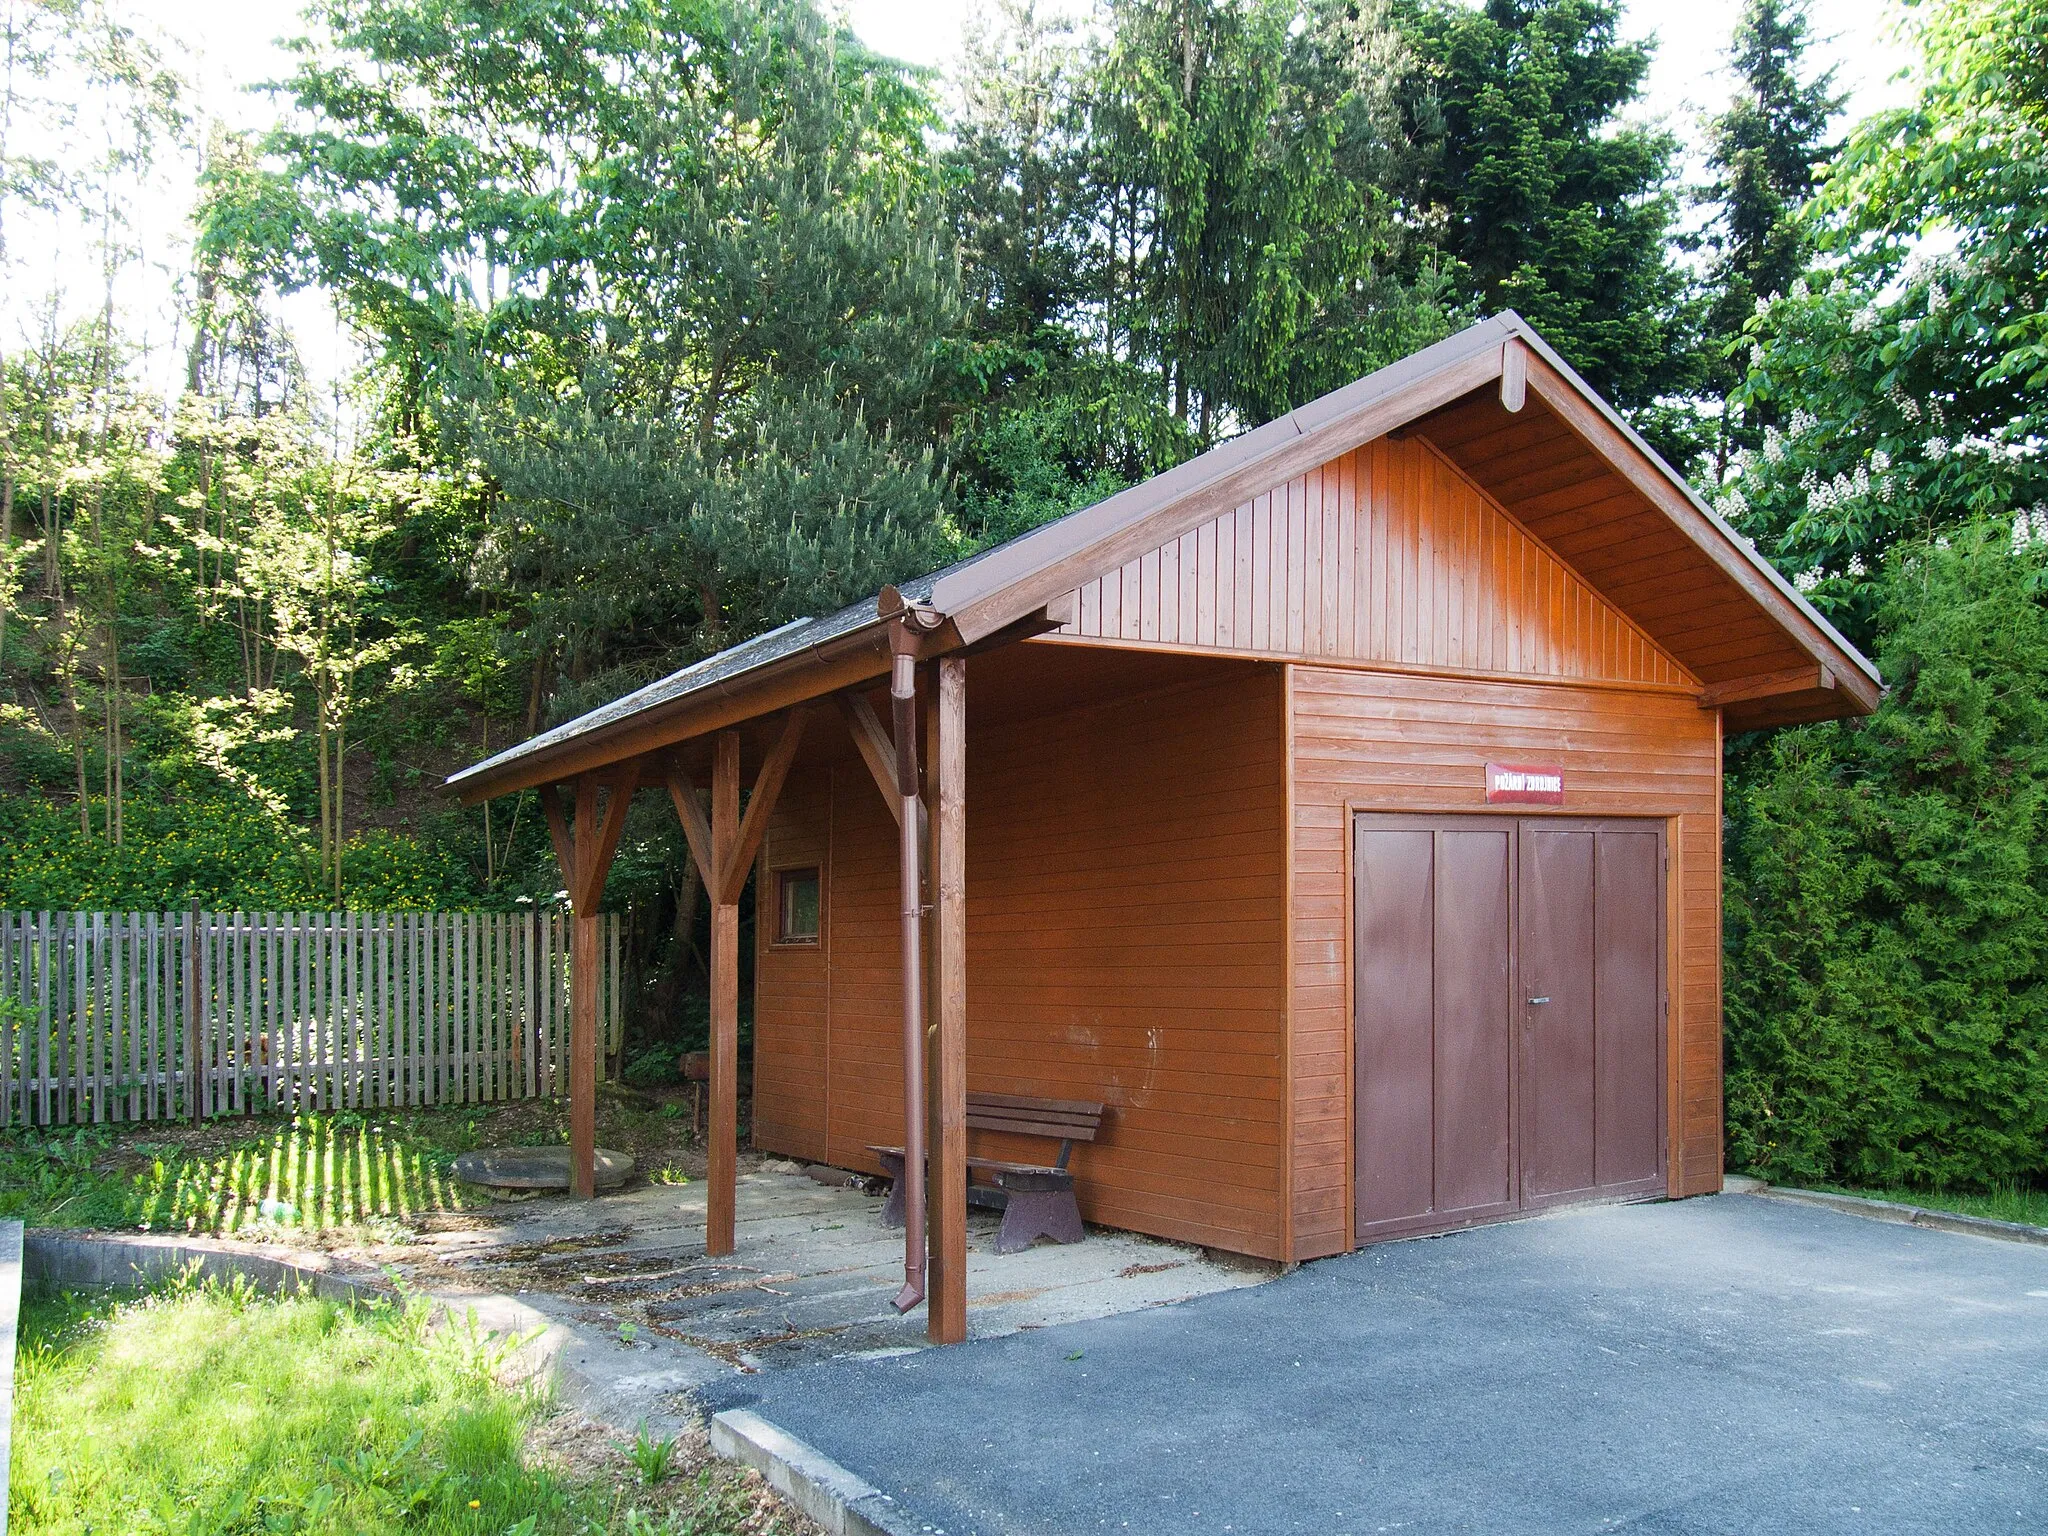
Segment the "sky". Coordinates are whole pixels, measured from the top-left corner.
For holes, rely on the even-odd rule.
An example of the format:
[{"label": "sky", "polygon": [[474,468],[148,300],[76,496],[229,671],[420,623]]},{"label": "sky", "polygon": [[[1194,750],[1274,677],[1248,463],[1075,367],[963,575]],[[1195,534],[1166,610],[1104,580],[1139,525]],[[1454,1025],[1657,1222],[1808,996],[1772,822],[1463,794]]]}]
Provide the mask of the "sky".
[{"label": "sky", "polygon": [[[130,0],[130,10],[146,26],[180,41],[204,111],[234,127],[258,129],[270,121],[270,102],[248,87],[288,74],[290,59],[275,40],[297,30],[292,0]],[[1628,0],[1624,27],[1631,37],[1655,35],[1660,43],[1641,112],[1696,144],[1700,117],[1719,108],[1729,91],[1722,57],[1742,0]],[[153,383],[169,384],[182,346],[171,318],[170,285],[184,268],[185,215],[190,200],[190,167],[165,168],[161,193],[139,210],[138,235],[151,260],[124,275],[119,305],[130,334],[144,337],[155,360]],[[1837,87],[1847,93],[1850,119],[1904,99],[1905,87],[1897,78],[1911,57],[1893,34],[1894,5],[1876,0],[1813,0],[1818,57],[1838,67]],[[15,268],[0,294],[0,347],[20,344],[35,297],[62,285],[68,312],[97,312],[98,298],[85,230],[59,230],[35,241],[10,231]],[[838,0],[851,29],[878,51],[943,72],[955,63],[976,8],[967,0]],[[288,304],[285,315],[313,377],[325,384],[347,369],[354,351],[319,295],[303,295]],[[1040,0],[1051,8],[1080,9],[1085,0]]]}]

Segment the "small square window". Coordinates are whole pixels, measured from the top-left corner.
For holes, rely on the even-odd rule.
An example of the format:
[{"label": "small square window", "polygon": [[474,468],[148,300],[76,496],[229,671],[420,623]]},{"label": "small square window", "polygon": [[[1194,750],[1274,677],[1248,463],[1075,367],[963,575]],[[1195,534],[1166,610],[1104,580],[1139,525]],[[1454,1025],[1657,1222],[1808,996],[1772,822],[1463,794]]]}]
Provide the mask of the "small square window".
[{"label": "small square window", "polygon": [[776,943],[815,944],[819,937],[820,895],[819,870],[815,867],[807,867],[777,871],[777,889],[778,893]]}]

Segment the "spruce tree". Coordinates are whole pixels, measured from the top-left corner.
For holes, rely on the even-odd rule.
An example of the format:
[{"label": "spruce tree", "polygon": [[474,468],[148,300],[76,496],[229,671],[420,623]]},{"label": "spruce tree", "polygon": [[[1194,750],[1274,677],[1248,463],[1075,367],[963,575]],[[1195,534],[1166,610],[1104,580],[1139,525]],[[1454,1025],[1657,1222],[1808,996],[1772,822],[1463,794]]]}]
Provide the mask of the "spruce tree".
[{"label": "spruce tree", "polygon": [[[1772,299],[1786,292],[1812,256],[1812,233],[1797,215],[1816,187],[1817,169],[1832,152],[1826,133],[1844,98],[1833,90],[1833,69],[1807,77],[1806,56],[1812,41],[1806,0],[1746,0],[1729,52],[1738,90],[1726,110],[1706,124],[1711,177],[1700,198],[1715,209],[1706,233],[1708,308],[1707,393],[1725,399],[1742,379],[1743,366],[1729,354],[1754,313],[1758,298]],[[1718,482],[1734,449],[1758,446],[1769,409],[1764,405],[1745,413],[1731,408],[1723,416],[1715,467]]]},{"label": "spruce tree", "polygon": [[1619,39],[1620,0],[1490,0],[1476,9],[1460,0],[1400,0],[1396,14],[1423,66],[1408,104],[1409,131],[1434,152],[1412,189],[1419,217],[1437,230],[1443,250],[1463,266],[1468,296],[1488,312],[1513,307],[1531,321],[1600,392],[1624,407],[1639,407],[1698,383],[1682,276],[1671,260],[1669,237],[1676,206],[1670,188],[1677,143],[1671,135],[1622,121],[1641,95],[1652,50]]}]

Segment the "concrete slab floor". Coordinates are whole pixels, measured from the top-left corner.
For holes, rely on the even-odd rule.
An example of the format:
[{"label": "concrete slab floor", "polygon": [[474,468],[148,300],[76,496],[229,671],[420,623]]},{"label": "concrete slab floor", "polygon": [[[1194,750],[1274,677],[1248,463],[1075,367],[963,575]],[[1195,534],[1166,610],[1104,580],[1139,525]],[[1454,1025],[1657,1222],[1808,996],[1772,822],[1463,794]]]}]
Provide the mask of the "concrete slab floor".
[{"label": "concrete slab floor", "polygon": [[[745,1160],[741,1167],[735,1254],[714,1260],[703,1255],[706,1185],[643,1185],[585,1203],[549,1196],[493,1208],[480,1224],[428,1234],[399,1272],[446,1295],[451,1287],[512,1296],[586,1340],[603,1340],[617,1358],[573,1362],[643,1390],[681,1391],[735,1375],[843,1358],[875,1358],[925,1346],[924,1309],[900,1317],[889,1303],[902,1281],[903,1233],[881,1225],[881,1196],[818,1183],[793,1162]],[[1259,1283],[1278,1271],[1257,1261],[1209,1257],[1201,1249],[1097,1227],[1078,1245],[1041,1244],[1011,1256],[994,1252],[998,1215],[969,1210],[968,1315],[970,1337],[982,1339],[1138,1310]]]}]

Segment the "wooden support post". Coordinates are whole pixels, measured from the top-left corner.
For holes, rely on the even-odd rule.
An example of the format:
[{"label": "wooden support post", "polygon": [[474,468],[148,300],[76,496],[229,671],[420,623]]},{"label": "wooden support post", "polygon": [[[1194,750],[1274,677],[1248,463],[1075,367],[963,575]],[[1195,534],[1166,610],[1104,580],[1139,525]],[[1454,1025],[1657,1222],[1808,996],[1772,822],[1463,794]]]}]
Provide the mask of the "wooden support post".
[{"label": "wooden support post", "polygon": [[713,875],[707,882],[713,898],[710,994],[711,1095],[705,1252],[713,1256],[733,1253],[735,1246],[737,1122],[737,1041],[739,922],[736,890],[731,890],[730,861],[739,846],[740,735],[737,731],[723,731],[715,741],[710,832]]},{"label": "wooden support post", "polygon": [[570,1131],[570,1177],[572,1197],[591,1198],[595,1195],[595,1128],[598,1033],[597,1010],[601,957],[599,905],[606,876],[622,834],[626,811],[638,782],[636,765],[628,764],[612,782],[600,821],[598,802],[601,778],[589,773],[576,781],[572,815],[565,816],[555,786],[542,786],[541,799],[572,905],[569,1057]]},{"label": "wooden support post", "polygon": [[932,1095],[936,1128],[931,1195],[928,1337],[935,1343],[957,1343],[966,1338],[966,800],[966,662],[949,656],[938,663],[936,855],[933,868],[937,986],[934,1004]]},{"label": "wooden support post", "polygon": [[575,868],[568,885],[572,900],[572,970],[569,1086],[570,1098],[571,1197],[585,1200],[594,1197],[597,1000],[595,982],[598,965],[598,926],[594,900],[586,898],[587,868],[597,835],[595,784],[587,780],[577,784],[574,809]]},{"label": "wooden support post", "polygon": [[792,712],[777,742],[758,772],[743,820],[740,813],[740,733],[734,729],[722,732],[715,740],[710,816],[707,821],[695,787],[679,772],[671,771],[666,783],[711,904],[712,940],[710,963],[711,1101],[707,1182],[706,1254],[717,1257],[735,1250],[737,1126],[738,901],[802,738],[808,710],[801,706]]}]

